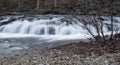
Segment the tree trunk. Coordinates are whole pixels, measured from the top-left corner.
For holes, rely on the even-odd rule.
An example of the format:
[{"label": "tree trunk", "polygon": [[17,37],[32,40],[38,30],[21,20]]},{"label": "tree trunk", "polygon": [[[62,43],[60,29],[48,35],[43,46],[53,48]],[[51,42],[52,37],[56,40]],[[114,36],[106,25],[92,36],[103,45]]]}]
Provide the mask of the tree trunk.
[{"label": "tree trunk", "polygon": [[40,0],[37,0],[36,3],[36,10],[38,11],[39,10],[39,6]]},{"label": "tree trunk", "polygon": [[110,3],[109,7],[109,11],[111,22],[111,33],[110,40],[114,39],[113,38],[114,26],[113,28],[114,23],[113,20],[113,16],[112,11],[113,13],[112,9],[113,11],[113,4],[110,0],[109,5]]},{"label": "tree trunk", "polygon": [[56,10],[57,5],[57,1],[55,0],[54,1],[54,6]]}]

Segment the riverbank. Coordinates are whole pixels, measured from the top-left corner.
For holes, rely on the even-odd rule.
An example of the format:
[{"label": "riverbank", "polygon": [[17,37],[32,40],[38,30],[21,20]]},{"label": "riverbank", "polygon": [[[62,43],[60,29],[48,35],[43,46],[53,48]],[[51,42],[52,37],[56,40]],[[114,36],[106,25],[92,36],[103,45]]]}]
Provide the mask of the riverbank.
[{"label": "riverbank", "polygon": [[[120,5],[119,0],[110,1],[108,0],[104,1],[104,0],[103,1],[99,1],[95,0],[96,1],[90,0],[75,0],[77,1],[69,0],[63,0],[65,1],[59,0],[61,1],[57,0],[56,1],[52,0],[45,1],[40,0],[40,2],[37,1],[39,0],[31,0],[33,1],[25,0],[20,1],[16,0],[12,0],[10,1],[4,0],[0,0],[0,15],[7,12],[31,12],[33,13],[38,12],[42,14],[81,14],[85,15],[86,13],[86,15],[90,14],[94,14],[94,15],[98,13],[98,9],[99,10],[99,14],[103,15],[110,14],[111,14],[110,11],[110,9],[113,15],[117,15],[120,14],[119,11],[120,13],[120,7],[119,7]],[[14,14],[12,13],[6,13],[9,14]],[[18,13],[13,13],[16,14]]]},{"label": "riverbank", "polygon": [[120,63],[120,40],[116,41],[109,41],[105,44],[92,42],[86,43],[81,42],[77,43],[73,43],[61,46],[51,48],[47,48],[41,49],[37,48],[31,51],[27,51],[26,53],[18,54],[12,56],[6,57],[0,59],[0,65],[119,65]]}]

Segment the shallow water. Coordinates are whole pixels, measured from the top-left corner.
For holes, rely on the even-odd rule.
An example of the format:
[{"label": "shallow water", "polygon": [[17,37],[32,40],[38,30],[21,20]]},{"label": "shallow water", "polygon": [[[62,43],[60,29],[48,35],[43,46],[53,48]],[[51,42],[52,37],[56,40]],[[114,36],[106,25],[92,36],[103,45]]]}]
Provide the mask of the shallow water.
[{"label": "shallow water", "polygon": [[[4,25],[0,26],[0,55],[8,55],[12,53],[16,53],[23,50],[30,49],[36,47],[43,48],[48,47],[52,47],[62,45],[73,42],[77,42],[82,41],[87,42],[88,40],[88,38],[92,38],[91,36],[86,29],[85,29],[83,24],[82,21],[78,21],[78,20],[74,18],[69,15],[36,15],[34,16],[4,16],[4,19],[2,20],[0,20],[0,22],[5,22],[9,20],[11,18],[16,18],[16,21],[13,21],[13,22],[6,25]],[[110,19],[107,17],[103,17],[107,20],[104,21],[104,25],[103,27],[105,36],[110,34],[110,32],[107,25],[111,24],[110,23]],[[116,26],[115,31],[117,28],[119,32],[120,30],[120,17],[113,17],[115,18],[115,22]],[[97,35],[96,31],[93,25],[91,24],[86,26],[91,30],[92,34],[93,32],[96,36]],[[91,17],[92,16],[88,17],[91,18]],[[82,18],[81,16],[80,18]]]}]

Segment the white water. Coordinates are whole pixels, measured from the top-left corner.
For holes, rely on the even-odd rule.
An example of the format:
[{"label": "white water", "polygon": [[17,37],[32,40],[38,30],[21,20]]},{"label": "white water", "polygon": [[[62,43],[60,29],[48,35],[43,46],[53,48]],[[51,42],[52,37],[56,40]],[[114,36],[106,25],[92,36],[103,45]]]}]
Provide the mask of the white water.
[{"label": "white water", "polygon": [[62,22],[61,23],[60,18],[54,18],[50,20],[41,20],[43,19],[39,20],[35,20],[32,22],[31,22],[27,20],[22,21],[18,20],[14,22],[7,25],[1,26],[0,28],[0,32],[5,33],[12,33],[25,34],[29,34],[44,35],[66,35],[75,34],[79,34],[81,30],[77,29],[80,27],[76,27],[79,25],[68,25],[68,27],[66,22]]},{"label": "white water", "polygon": [[[91,36],[87,30],[85,29],[83,24],[79,21],[73,18],[72,19],[72,20],[62,17],[64,16],[61,16],[57,17],[52,17],[51,19],[47,18],[49,19],[41,19],[43,18],[39,19],[35,18],[31,21],[30,21],[26,19],[22,20],[20,19],[6,25],[4,25],[0,26],[0,53],[1,51],[0,55],[1,55],[3,49],[4,49],[5,52],[7,52],[11,50],[13,50],[10,52],[14,51],[19,50],[26,48],[29,48],[29,45],[40,44],[54,42],[59,41],[59,42],[68,40],[67,43],[68,41],[72,42],[73,40],[86,41],[87,41],[87,38],[91,38]],[[107,17],[105,17],[107,19],[104,22],[104,27],[103,25],[104,33],[105,35],[109,35],[111,33],[108,29],[108,26],[105,24],[111,24],[110,21],[111,20]],[[115,17],[115,20],[119,21],[113,24],[115,25],[114,27],[116,31],[117,28],[119,32],[120,30],[120,17]],[[97,35],[96,31],[93,25],[87,25],[87,26],[91,31],[93,33],[96,35]],[[10,18],[8,16],[6,19],[1,21],[1,22],[6,21]],[[5,40],[7,39],[8,42],[4,41]],[[9,47],[12,45],[14,47]],[[11,42],[8,41],[9,39]],[[54,45],[53,43],[52,45]]]},{"label": "white water", "polygon": [[[84,27],[83,23],[80,22],[82,21],[79,21],[74,18],[66,18],[63,16],[55,16],[51,18],[41,18],[39,19],[35,18],[34,17],[32,21],[27,20],[27,18],[23,20],[20,19],[6,25],[4,25],[0,26],[0,38],[6,38],[19,37],[17,38],[22,37],[45,37],[49,38],[53,37],[56,41],[57,37],[60,39],[66,39],[67,36],[67,39],[76,39],[76,38],[80,39],[84,39],[91,38],[91,35],[89,33]],[[106,35],[108,35],[112,32],[110,30],[109,32],[108,25],[110,25],[111,24],[110,19],[107,17],[103,17],[107,20],[103,21],[104,27],[103,25],[104,34]],[[120,31],[120,17],[114,17],[115,21],[116,20],[114,24],[114,30],[116,30]],[[97,34],[95,27],[92,25],[87,25],[87,26],[91,31],[94,35],[98,35]],[[9,20],[10,18],[11,17],[6,17],[5,20]],[[40,16],[43,17],[45,16]]]}]

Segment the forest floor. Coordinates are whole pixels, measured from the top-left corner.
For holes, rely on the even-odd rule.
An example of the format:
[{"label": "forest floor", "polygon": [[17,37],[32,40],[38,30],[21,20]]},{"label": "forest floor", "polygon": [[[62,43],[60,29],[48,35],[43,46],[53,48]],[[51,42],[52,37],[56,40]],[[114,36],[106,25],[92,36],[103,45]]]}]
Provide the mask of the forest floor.
[{"label": "forest floor", "polygon": [[52,48],[40,49],[38,48],[33,51],[25,52],[27,53],[18,54],[8,57],[1,58],[0,61],[0,65],[119,65],[120,63],[120,40],[116,40],[114,41],[107,41],[106,43],[100,42],[102,43],[92,42],[87,43],[81,42],[77,43],[73,43],[61,46]]}]

